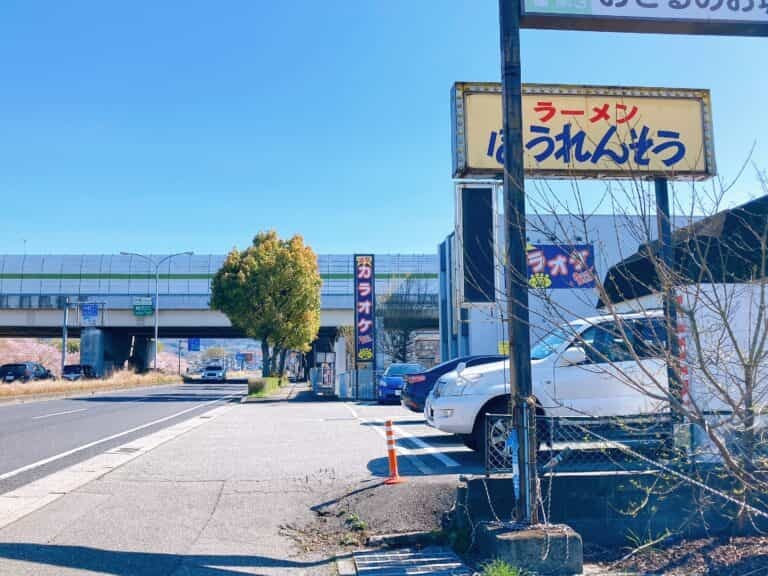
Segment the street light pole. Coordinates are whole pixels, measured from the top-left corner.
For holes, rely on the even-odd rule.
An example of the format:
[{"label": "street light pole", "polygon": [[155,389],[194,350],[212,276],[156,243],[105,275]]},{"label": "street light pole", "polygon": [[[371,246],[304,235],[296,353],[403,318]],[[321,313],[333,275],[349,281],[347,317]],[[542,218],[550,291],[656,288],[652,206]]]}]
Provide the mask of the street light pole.
[{"label": "street light pole", "polygon": [[158,262],[155,266],[155,289],[154,312],[154,345],[155,347],[153,353],[153,370],[157,373],[157,363],[158,347],[159,343],[158,339],[159,327],[159,269],[161,262]]},{"label": "street light pole", "polygon": [[156,261],[150,256],[137,253],[121,251],[120,254],[124,256],[134,256],[144,260],[154,267],[155,277],[155,296],[153,310],[154,308],[154,345],[155,347],[153,357],[153,370],[157,372],[158,337],[159,333],[159,270],[161,265],[166,261],[170,260],[175,257],[184,255],[191,256],[195,253],[191,251],[186,251],[168,255]]}]

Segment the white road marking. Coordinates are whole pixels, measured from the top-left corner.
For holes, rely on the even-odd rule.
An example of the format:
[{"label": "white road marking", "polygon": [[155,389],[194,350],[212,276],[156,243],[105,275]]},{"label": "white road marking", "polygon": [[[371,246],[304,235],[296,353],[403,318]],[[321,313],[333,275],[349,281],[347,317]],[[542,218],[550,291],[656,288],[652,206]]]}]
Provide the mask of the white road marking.
[{"label": "white road marking", "polygon": [[78,452],[108,441],[136,432],[172,419],[187,413],[198,409],[240,395],[238,394],[232,394],[221,398],[203,403],[170,415],[136,427],[97,440],[41,460],[32,463],[6,473],[0,474],[0,481],[7,479],[22,473],[58,460]]},{"label": "white road marking", "polygon": [[216,417],[233,408],[231,404],[216,408],[197,417],[190,418],[141,438],[139,446],[135,440],[89,459],[56,472],[6,493],[0,495],[0,529],[45,506],[71,492],[179,436],[210,421]]},{"label": "white road marking", "polygon": [[460,463],[443,453],[438,449],[432,446],[420,438],[413,436],[398,426],[393,426],[393,428],[400,437],[408,438],[412,442],[439,460],[447,467],[461,467]]},{"label": "white road marking", "polygon": [[[417,454],[403,454],[412,461],[415,466],[422,474],[429,475],[434,474],[434,470],[421,460]],[[354,409],[349,404],[345,403],[344,405],[355,418],[362,423],[375,424],[383,423],[383,420],[379,419],[368,419],[360,417]],[[375,425],[371,427],[386,441],[386,435],[383,426]],[[407,446],[398,445],[397,448],[405,451],[412,452]]]},{"label": "white road marking", "polygon": [[76,413],[79,412],[86,411],[88,408],[82,408],[78,409],[53,413],[44,415],[36,416],[32,417],[32,419],[43,419],[56,416]]}]

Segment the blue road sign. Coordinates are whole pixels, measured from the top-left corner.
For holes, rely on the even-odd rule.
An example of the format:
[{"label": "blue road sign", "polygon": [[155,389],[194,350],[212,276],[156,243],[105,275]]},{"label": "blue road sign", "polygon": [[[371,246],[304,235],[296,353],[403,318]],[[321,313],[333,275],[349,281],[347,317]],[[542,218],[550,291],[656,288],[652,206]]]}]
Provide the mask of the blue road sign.
[{"label": "blue road sign", "polygon": [[200,338],[188,338],[188,351],[193,352],[200,351]]},{"label": "blue road sign", "polygon": [[99,309],[98,304],[94,303],[85,303],[80,305],[82,326],[93,326],[98,324]]}]

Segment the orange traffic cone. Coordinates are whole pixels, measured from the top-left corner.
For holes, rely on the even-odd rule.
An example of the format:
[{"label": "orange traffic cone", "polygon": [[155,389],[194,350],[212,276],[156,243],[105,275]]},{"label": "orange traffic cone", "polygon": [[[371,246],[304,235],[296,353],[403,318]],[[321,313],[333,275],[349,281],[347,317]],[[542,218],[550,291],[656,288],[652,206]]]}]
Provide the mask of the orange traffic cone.
[{"label": "orange traffic cone", "polygon": [[383,483],[388,484],[393,484],[402,483],[404,480],[399,476],[397,458],[396,447],[393,429],[393,425],[392,420],[387,420],[385,424],[386,436],[388,453],[389,467],[389,478]]}]

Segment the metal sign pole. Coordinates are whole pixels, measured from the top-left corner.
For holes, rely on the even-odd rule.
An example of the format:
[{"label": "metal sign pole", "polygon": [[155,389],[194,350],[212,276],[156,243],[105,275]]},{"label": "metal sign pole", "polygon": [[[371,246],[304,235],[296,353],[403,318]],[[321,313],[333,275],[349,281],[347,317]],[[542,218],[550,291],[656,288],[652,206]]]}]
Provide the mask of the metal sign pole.
[{"label": "metal sign pole", "polygon": [[[668,186],[668,181],[665,177],[654,180],[658,234],[660,248],[659,252],[661,263],[659,278],[664,312],[664,317],[670,358],[667,364],[667,375],[670,391],[677,400],[682,400],[682,385],[675,364],[679,356],[679,347],[677,329],[677,312],[675,304],[674,279],[674,249],[672,238]],[[672,409],[671,413],[673,425],[681,421],[681,415]]]},{"label": "metal sign pole", "polygon": [[535,411],[529,401],[532,397],[526,249],[526,232],[522,124],[522,94],[520,44],[520,0],[499,0],[502,76],[504,160],[503,182],[506,247],[506,281],[510,366],[510,404],[518,438],[518,460],[520,493],[517,497],[517,520],[529,524],[537,524],[535,452],[531,449],[535,444]]}]

